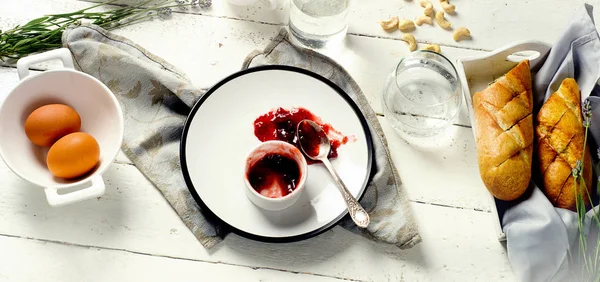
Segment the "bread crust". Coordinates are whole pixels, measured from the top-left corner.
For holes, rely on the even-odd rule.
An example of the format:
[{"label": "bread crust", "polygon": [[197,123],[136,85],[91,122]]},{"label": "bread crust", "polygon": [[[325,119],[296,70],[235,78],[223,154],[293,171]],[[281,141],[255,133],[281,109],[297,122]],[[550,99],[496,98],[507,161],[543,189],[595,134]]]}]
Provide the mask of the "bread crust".
[{"label": "bread crust", "polygon": [[585,203],[589,202],[587,193],[591,192],[592,170],[592,164],[588,146],[584,145],[585,129],[582,124],[583,120],[581,110],[580,92],[576,81],[572,78],[566,78],[562,82],[558,90],[552,94],[542,106],[536,118],[536,130],[538,167],[543,183],[543,191],[554,206],[575,211],[576,206],[576,189],[580,188],[578,182],[576,186],[571,170],[576,167],[577,161],[583,157],[584,168],[582,175],[587,188],[582,190]]},{"label": "bread crust", "polygon": [[533,103],[531,77],[529,61],[525,60],[521,62],[502,77],[495,81],[482,91],[474,94],[473,101],[475,127],[477,139],[478,164],[481,178],[489,192],[498,199],[507,201],[514,200],[521,196],[528,188],[531,178],[533,143],[534,134],[532,113]]}]

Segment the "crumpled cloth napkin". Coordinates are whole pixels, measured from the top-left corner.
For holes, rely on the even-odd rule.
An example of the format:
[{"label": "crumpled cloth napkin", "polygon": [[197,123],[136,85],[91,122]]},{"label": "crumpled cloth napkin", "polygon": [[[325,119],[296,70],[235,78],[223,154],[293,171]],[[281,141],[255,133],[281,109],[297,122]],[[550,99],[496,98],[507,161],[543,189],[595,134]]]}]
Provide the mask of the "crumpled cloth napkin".
[{"label": "crumpled cloth napkin", "polygon": [[[536,183],[532,181],[533,190],[528,198],[507,209],[503,218],[503,229],[506,235],[508,256],[514,271],[520,281],[534,282],[561,281],[579,281],[582,267],[580,262],[579,237],[577,214],[569,210],[555,208],[545,196]],[[575,78],[580,88],[582,100],[589,99],[592,103],[593,116],[588,139],[595,164],[598,160],[595,148],[600,140],[600,87],[596,84],[600,76],[600,39],[593,20],[592,6],[586,5],[578,10],[563,33],[552,48],[540,69],[533,75],[534,113],[535,115],[546,99],[557,90],[562,80],[568,77]],[[587,218],[583,233],[587,235],[588,256],[594,256],[592,252],[597,247],[598,233],[598,226],[591,221],[592,209],[586,214]],[[596,190],[596,179],[591,187]]]},{"label": "crumpled cloth napkin", "polygon": [[[192,106],[206,92],[191,84],[185,74],[172,65],[129,40],[89,23],[70,27],[63,33],[62,44],[71,51],[77,69],[98,78],[113,91],[122,105],[125,121],[125,131],[122,149],[135,165],[158,189],[205,248],[210,248],[219,242],[229,233],[219,220],[204,216],[189,192],[181,172],[179,153],[180,139],[184,122]],[[333,61],[315,52],[294,47],[286,38],[286,30],[282,31],[263,51],[251,53],[244,62],[243,68],[267,64],[291,65],[311,70],[324,76],[343,88],[360,107],[368,122],[373,139],[375,154],[374,174],[361,201],[371,218],[371,223],[367,230],[357,229],[348,216],[341,221],[341,226],[366,238],[395,245],[400,248],[410,248],[421,241],[405,192],[391,159],[386,140],[377,118],[357,84],[343,68]]]}]

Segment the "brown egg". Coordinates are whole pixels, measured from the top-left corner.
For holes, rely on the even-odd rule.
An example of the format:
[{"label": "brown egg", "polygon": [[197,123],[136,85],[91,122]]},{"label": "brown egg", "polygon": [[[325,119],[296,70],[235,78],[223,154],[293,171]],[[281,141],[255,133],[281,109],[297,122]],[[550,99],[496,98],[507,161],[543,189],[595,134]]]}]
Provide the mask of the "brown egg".
[{"label": "brown egg", "polygon": [[46,161],[48,168],[53,175],[60,178],[75,178],[83,175],[95,167],[98,162],[100,154],[100,149],[96,140],[89,134],[81,132],[75,132],[67,135],[61,138],[52,145],[48,152]]},{"label": "brown egg", "polygon": [[68,134],[79,131],[81,126],[81,120],[79,114],[72,108],[66,105],[60,104],[50,104],[38,108],[31,113],[26,120],[25,125],[25,131],[29,140],[36,145],[46,147],[52,146],[52,144],[62,137]]}]

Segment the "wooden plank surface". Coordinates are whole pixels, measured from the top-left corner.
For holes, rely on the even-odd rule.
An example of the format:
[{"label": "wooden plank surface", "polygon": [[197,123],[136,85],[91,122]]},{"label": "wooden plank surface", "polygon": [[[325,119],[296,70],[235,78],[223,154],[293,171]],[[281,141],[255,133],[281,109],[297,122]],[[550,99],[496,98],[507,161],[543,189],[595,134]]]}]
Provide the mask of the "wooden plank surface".
[{"label": "wooden plank surface", "polygon": [[4,254],[19,254],[10,257],[6,256],[0,256],[0,281],[88,281],[175,281],[179,282],[190,281],[288,281],[292,282],[315,281],[319,282],[352,281],[354,279],[341,279],[302,273],[294,273],[286,271],[278,271],[262,268],[254,268],[224,264],[219,262],[208,262],[135,253],[127,251],[105,249],[86,246],[72,245],[36,239],[24,239],[0,235],[0,248]]},{"label": "wooden plank surface", "polygon": [[[471,31],[472,39],[456,42],[452,39],[452,33],[444,30],[435,24],[433,27],[428,25],[417,29],[414,35],[420,41],[440,43],[446,45],[490,51],[515,41],[536,39],[550,43],[554,42],[561,33],[575,11],[586,3],[599,7],[600,1],[596,0],[585,1],[579,0],[508,1],[488,0],[471,1],[463,0],[449,1],[456,6],[456,15],[447,15],[446,19],[452,23],[454,28],[462,26],[466,27]],[[350,29],[352,33],[398,39],[400,32],[389,34],[383,31],[376,23],[387,16],[396,15],[405,18],[413,19],[422,12],[418,0],[402,1],[375,0],[373,1],[356,1],[351,20]],[[436,11],[440,9],[440,1],[431,0]],[[596,9],[593,13],[597,19],[600,12]]]},{"label": "wooden plank surface", "polygon": [[[480,273],[498,273],[488,281],[510,281],[513,277],[502,245],[494,239],[491,213],[476,210],[486,210],[486,199],[473,166],[472,136],[468,128],[456,127],[463,139],[454,138],[456,143],[443,152],[422,148],[398,138],[383,118],[380,118],[392,152],[410,199],[417,202],[412,204],[424,241],[412,250],[402,251],[386,245],[374,244],[338,227],[308,241],[282,245],[259,243],[231,234],[216,251],[206,251],[194,238],[161,195],[126,158],[120,158],[106,173],[107,194],[98,199],[60,208],[49,208],[41,190],[20,180],[1,163],[0,170],[0,234],[22,238],[30,238],[133,252],[156,256],[163,256],[289,271],[310,273],[330,277],[377,281],[434,281],[444,278],[448,281],[460,280],[466,277],[484,280],[488,278]],[[17,83],[15,68],[0,68],[0,84],[4,86],[0,96]],[[450,172],[437,178],[428,176],[425,167],[433,171]],[[464,209],[441,207],[455,205]],[[456,256],[468,258],[463,260],[454,260]],[[373,272],[374,266],[382,271]],[[470,172],[465,176],[464,169]]]},{"label": "wooden plank surface", "polygon": [[[49,208],[41,190],[24,183],[0,163],[0,280],[98,280],[196,280],[189,277],[213,280],[226,278],[256,281],[335,281],[341,279],[373,281],[515,281],[503,246],[495,238],[486,191],[478,176],[474,143],[464,105],[448,139],[439,138],[426,144],[408,142],[397,136],[384,117],[380,117],[395,162],[417,218],[423,242],[412,249],[403,251],[386,245],[372,243],[337,227],[311,240],[289,244],[265,244],[230,235],[216,250],[207,251],[198,243],[159,193],[122,154],[106,173],[107,194],[98,199],[60,208]],[[267,1],[261,1],[254,7],[237,7],[222,1],[214,1],[213,7],[206,11],[191,9],[176,13],[168,20],[156,20],[120,29],[117,33],[127,37],[182,69],[198,87],[208,87],[239,69],[244,58],[251,51],[263,48],[287,21],[287,0],[280,0],[277,10],[269,11]],[[454,62],[459,57],[477,55],[517,40],[537,39],[552,43],[573,13],[585,1],[505,1],[485,0],[473,2],[454,0],[459,15],[447,17],[456,26],[468,26],[473,34],[473,40],[454,42],[450,33],[435,26],[422,26],[413,33],[420,42],[440,43],[444,54]],[[342,64],[358,82],[376,112],[381,113],[380,95],[385,77],[408,51],[404,42],[398,40],[400,32],[389,33],[382,31],[377,22],[391,15],[412,18],[421,13],[418,1],[374,1],[352,1],[350,32],[343,49],[326,53]],[[89,2],[68,0],[21,0],[19,4],[4,5],[0,12],[0,26],[2,30],[45,14],[70,11],[89,6]],[[17,83],[15,68],[0,68],[0,97]],[[57,67],[54,63],[33,66],[41,70]],[[597,5],[600,0],[587,1]],[[438,10],[438,1],[432,1]]]},{"label": "wooden plank surface", "polygon": [[[116,33],[126,37],[173,64],[186,73],[192,82],[198,87],[207,88],[234,72],[240,70],[243,61],[250,52],[263,49],[282,27],[233,19],[175,13],[172,18],[165,20],[154,20],[116,30]],[[380,97],[383,89],[386,76],[392,72],[401,58],[410,52],[405,42],[360,36],[348,36],[344,48],[324,52],[345,67],[361,87],[376,112],[382,114]],[[72,11],[92,4],[84,2],[77,2],[62,0],[53,0],[41,2],[34,0],[22,0],[23,5],[10,5],[0,18],[0,29],[5,29],[21,22],[25,22],[42,14]],[[447,47],[443,47],[442,51],[453,63],[460,57],[483,54],[484,52]],[[455,123],[465,125],[470,124],[464,104],[461,113]],[[36,64],[33,68],[44,69],[56,67],[56,62],[49,64]],[[25,8],[35,6],[33,10]]]},{"label": "wooden plank surface", "polygon": [[[456,27],[464,26],[470,29],[474,39],[456,42],[452,38],[451,32],[441,29],[437,24],[418,27],[413,33],[418,41],[438,43],[450,46],[490,51],[515,41],[536,39],[550,43],[555,41],[576,10],[586,3],[599,7],[600,0],[541,0],[531,1],[487,0],[472,1],[464,0],[449,1],[456,6],[456,14],[445,17]],[[383,0],[360,1],[350,0],[351,6],[349,16],[349,34],[373,37],[379,37],[398,40],[402,34],[398,31],[391,33],[383,31],[379,25],[379,21],[387,19],[391,16],[413,20],[422,13],[422,8],[419,4],[419,0],[399,0],[395,1]],[[221,18],[228,18],[274,25],[286,25],[288,21],[288,13],[290,0],[276,0],[279,6],[274,10],[270,10],[268,0],[257,0],[256,4],[251,6],[235,6],[224,0],[215,0],[212,7],[208,10],[196,9],[190,9],[180,12],[198,14]],[[431,0],[435,10],[441,10],[440,1],[436,0]],[[131,4],[141,0],[120,0],[115,3]],[[600,12],[597,8],[593,13],[596,19],[600,16]],[[84,0],[92,2],[99,2],[100,0]]]},{"label": "wooden plank surface", "polygon": [[450,127],[445,135],[425,141],[421,140],[404,140],[394,131],[387,120],[381,116],[379,120],[387,137],[392,157],[409,197],[411,201],[490,212],[490,205],[488,193],[479,175],[475,142],[471,128],[456,126]]},{"label": "wooden plank surface", "polygon": [[16,177],[1,163],[0,171],[0,234],[24,238],[30,238],[156,255],[256,267],[311,273],[325,276],[373,281],[397,281],[402,277],[407,281],[439,281],[443,277],[452,278],[445,281],[456,281],[462,278],[476,278],[487,281],[509,281],[513,279],[504,248],[494,237],[491,213],[416,203],[410,204],[417,218],[423,242],[412,249],[403,251],[388,245],[374,243],[338,227],[314,238],[300,242],[285,244],[270,244],[251,241],[232,234],[216,250],[206,251],[195,239],[161,195],[134,166],[127,164],[113,164],[105,174],[106,194],[98,199],[56,208],[47,205],[42,189],[29,185]]}]

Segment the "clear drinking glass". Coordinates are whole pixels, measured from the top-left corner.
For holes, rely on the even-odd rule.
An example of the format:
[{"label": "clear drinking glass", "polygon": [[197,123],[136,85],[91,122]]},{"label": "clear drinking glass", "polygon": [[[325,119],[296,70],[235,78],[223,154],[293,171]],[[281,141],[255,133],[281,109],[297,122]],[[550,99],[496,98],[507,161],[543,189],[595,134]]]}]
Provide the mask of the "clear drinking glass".
[{"label": "clear drinking glass", "polygon": [[318,48],[326,47],[331,43],[340,42],[346,35],[348,23],[347,18],[349,10],[349,0],[290,0],[290,5],[289,26],[291,34],[301,43],[309,47]]},{"label": "clear drinking glass", "polygon": [[442,132],[451,124],[458,113],[461,102],[461,85],[455,68],[447,58],[440,54],[428,51],[415,51],[403,58],[392,73],[387,78],[384,87],[382,100],[385,117],[399,133],[412,137],[429,137]]}]

